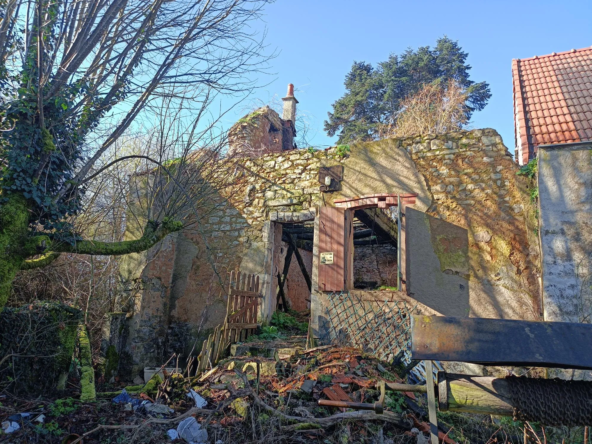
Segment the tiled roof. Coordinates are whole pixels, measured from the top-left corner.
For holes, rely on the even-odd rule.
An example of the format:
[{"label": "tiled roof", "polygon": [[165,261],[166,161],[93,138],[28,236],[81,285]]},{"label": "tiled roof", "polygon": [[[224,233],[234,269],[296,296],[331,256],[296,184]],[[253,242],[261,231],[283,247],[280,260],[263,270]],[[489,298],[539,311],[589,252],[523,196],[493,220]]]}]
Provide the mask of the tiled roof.
[{"label": "tiled roof", "polygon": [[578,142],[592,139],[592,48],[581,49],[524,59],[513,60],[512,66],[514,90],[516,145],[522,148],[520,163],[525,163],[534,156],[539,145]]}]

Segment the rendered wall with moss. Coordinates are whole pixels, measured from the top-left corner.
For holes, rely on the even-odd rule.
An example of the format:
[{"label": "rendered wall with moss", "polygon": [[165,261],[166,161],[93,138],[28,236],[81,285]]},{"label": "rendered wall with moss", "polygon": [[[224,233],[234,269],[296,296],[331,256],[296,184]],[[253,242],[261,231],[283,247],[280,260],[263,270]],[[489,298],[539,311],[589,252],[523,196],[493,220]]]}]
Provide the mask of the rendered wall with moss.
[{"label": "rendered wall with moss", "polygon": [[578,145],[548,147],[538,148],[538,178],[540,221],[540,233],[542,248],[544,315],[546,321],[592,323],[592,143],[583,143]]}]

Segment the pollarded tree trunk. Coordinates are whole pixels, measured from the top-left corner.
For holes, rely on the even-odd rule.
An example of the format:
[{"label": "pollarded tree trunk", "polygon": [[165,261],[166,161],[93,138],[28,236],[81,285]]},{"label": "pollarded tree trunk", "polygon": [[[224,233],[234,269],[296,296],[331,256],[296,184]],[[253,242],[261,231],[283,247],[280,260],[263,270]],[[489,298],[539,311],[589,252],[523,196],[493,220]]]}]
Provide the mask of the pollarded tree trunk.
[{"label": "pollarded tree trunk", "polygon": [[58,257],[62,252],[90,255],[105,255],[109,256],[130,254],[146,251],[169,234],[180,230],[183,226],[181,222],[166,218],[161,221],[148,221],[141,238],[132,241],[112,242],[91,241],[87,240],[77,241],[74,245],[63,243],[53,242],[47,234],[33,235],[29,232],[29,211],[26,199],[22,196],[14,194],[8,196],[5,202],[0,205],[0,310],[4,307],[10,295],[13,281],[18,271],[46,266]]}]

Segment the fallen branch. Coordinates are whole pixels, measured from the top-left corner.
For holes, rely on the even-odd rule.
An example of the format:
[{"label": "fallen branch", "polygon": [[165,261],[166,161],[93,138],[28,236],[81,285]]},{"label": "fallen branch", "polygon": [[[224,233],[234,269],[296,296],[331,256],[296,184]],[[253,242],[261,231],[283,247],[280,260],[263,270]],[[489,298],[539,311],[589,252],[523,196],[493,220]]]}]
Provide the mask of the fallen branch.
[{"label": "fallen branch", "polygon": [[347,364],[343,362],[334,362],[336,363],[331,363],[327,364],[317,367],[316,371],[317,370],[318,370],[334,366],[342,366],[340,365],[346,366]]}]

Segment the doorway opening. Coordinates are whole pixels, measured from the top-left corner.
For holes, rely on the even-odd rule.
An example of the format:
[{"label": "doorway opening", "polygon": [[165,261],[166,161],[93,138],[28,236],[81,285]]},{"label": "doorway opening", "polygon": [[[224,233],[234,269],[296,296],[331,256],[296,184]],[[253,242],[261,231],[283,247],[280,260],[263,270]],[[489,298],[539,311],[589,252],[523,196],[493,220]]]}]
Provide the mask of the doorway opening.
[{"label": "doorway opening", "polygon": [[397,238],[398,234],[397,219],[397,207],[391,207],[386,209],[373,208],[354,211],[353,226],[353,288],[358,289],[372,290],[379,289],[395,290],[397,286],[398,261]]},{"label": "doorway opening", "polygon": [[277,285],[277,310],[286,311],[290,309],[301,312],[310,309],[311,282],[313,259],[314,221],[308,221],[297,223],[281,223],[282,230],[279,267],[275,278]]}]

